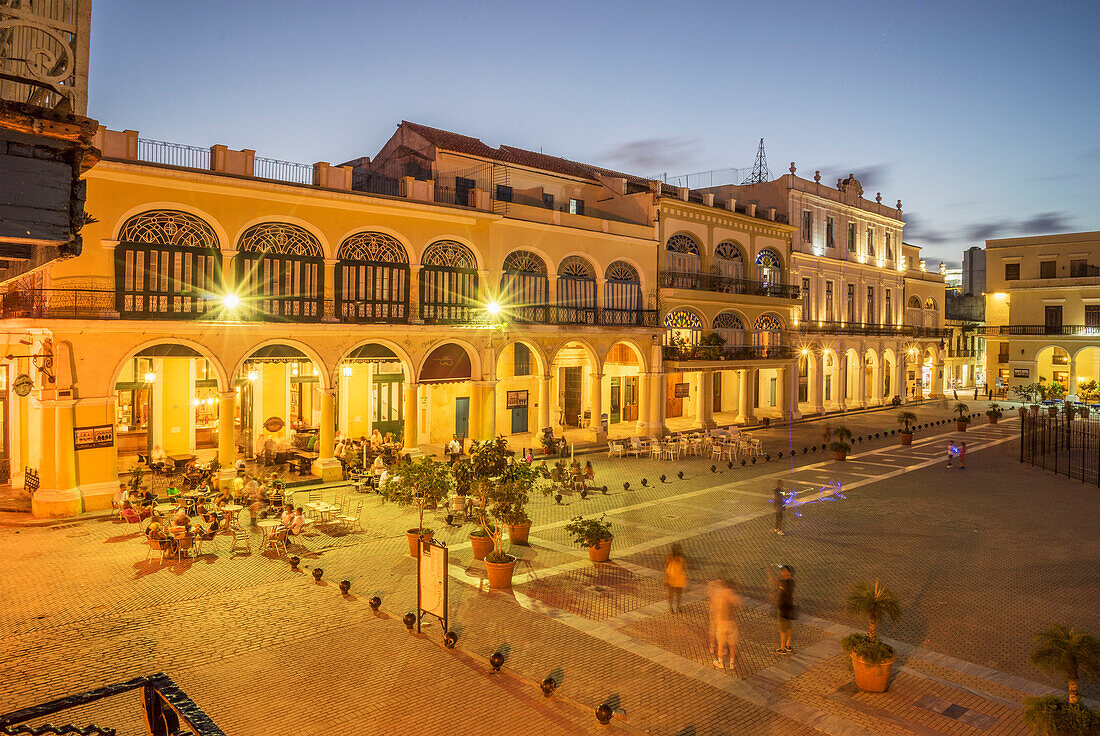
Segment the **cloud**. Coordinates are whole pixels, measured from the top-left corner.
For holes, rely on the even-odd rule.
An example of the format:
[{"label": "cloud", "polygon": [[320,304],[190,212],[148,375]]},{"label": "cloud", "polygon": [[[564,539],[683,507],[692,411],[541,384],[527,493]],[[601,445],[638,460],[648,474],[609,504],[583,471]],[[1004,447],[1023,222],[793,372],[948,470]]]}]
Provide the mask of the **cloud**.
[{"label": "cloud", "polygon": [[922,218],[912,213],[905,212],[903,216],[905,223],[904,237],[908,241],[930,244],[940,244],[950,242],[955,239],[951,234],[942,231],[929,228]]},{"label": "cloud", "polygon": [[971,225],[966,228],[964,239],[969,240],[977,240],[982,241],[993,238],[1005,230],[1007,226],[1004,221],[995,222],[981,223]]},{"label": "cloud", "polygon": [[685,162],[694,159],[699,142],[695,139],[680,137],[670,137],[634,140],[624,143],[604,153],[600,158],[629,171],[646,173],[684,166]]},{"label": "cloud", "polygon": [[1018,223],[1014,229],[1025,234],[1044,234],[1060,232],[1066,232],[1072,229],[1071,222],[1071,216],[1065,212],[1048,212],[1034,215]]},{"label": "cloud", "polygon": [[881,188],[886,179],[891,165],[883,163],[856,167],[832,164],[821,168],[822,174],[822,181],[833,185],[837,179],[844,178],[851,174],[859,181],[864,190],[864,198],[873,199],[875,192]]}]

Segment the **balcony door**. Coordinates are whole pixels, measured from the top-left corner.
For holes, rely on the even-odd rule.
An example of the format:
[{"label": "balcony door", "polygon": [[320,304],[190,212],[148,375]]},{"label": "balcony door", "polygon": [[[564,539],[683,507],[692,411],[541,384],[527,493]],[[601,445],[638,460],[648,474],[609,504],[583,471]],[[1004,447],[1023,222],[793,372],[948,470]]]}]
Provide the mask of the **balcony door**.
[{"label": "balcony door", "polygon": [[1060,334],[1062,330],[1062,317],[1063,309],[1061,305],[1052,306],[1048,304],[1045,308],[1045,330],[1046,334]]}]

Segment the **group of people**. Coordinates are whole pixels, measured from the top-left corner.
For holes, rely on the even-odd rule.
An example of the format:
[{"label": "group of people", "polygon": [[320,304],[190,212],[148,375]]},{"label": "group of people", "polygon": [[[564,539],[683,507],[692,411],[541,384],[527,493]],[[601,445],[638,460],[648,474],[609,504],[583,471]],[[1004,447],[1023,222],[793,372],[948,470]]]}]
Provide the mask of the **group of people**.
[{"label": "group of people", "polygon": [[[709,623],[708,632],[709,646],[713,666],[734,673],[739,634],[737,617],[744,608],[733,578],[717,578],[707,583],[705,590]],[[773,651],[780,654],[792,654],[792,632],[795,609],[793,601],[794,583],[792,568],[788,565],[779,565],[774,568],[765,568],[773,589],[777,620],[778,645]],[[688,582],[688,561],[679,545],[674,543],[665,560],[664,577],[668,592],[669,613],[680,613],[683,592]]]},{"label": "group of people", "polygon": [[[592,485],[595,477],[595,471],[590,460],[585,462],[584,466],[580,465],[579,461],[573,460],[567,465],[565,459],[558,459],[554,464],[552,469],[548,467],[546,461],[542,461],[538,467],[539,472],[542,477],[549,479],[555,484],[569,487],[574,489],[582,490]],[[526,457],[527,461],[531,462],[534,458]]]}]

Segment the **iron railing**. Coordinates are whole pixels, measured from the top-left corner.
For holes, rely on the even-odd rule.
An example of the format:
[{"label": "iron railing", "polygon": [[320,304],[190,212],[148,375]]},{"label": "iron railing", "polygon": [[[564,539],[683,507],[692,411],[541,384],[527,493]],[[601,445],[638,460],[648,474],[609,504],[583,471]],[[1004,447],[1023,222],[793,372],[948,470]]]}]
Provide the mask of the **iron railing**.
[{"label": "iron railing", "polygon": [[1041,407],[1037,416],[1025,411],[1021,416],[1020,463],[1026,463],[1100,487],[1100,423],[1097,416],[1100,412],[1091,409],[1088,417],[1070,415],[1062,405],[1054,416],[1050,416],[1047,407]]},{"label": "iron railing", "polygon": [[905,325],[844,323],[836,321],[807,321],[800,323],[797,327],[798,332],[805,334],[839,334],[862,335],[911,335],[913,327]]},{"label": "iron railing", "polygon": [[791,345],[718,346],[710,345],[692,345],[688,346],[666,345],[662,347],[664,360],[680,362],[687,361],[721,361],[766,359],[785,360],[792,359],[796,353]]},{"label": "iron railing", "polygon": [[254,177],[310,185],[314,184],[313,177],[313,166],[309,165],[280,160],[261,157],[256,156],[254,160]]},{"label": "iron railing", "polygon": [[669,271],[661,271],[658,284],[663,288],[674,288],[732,294],[742,294],[793,299],[800,299],[800,286],[791,284],[769,283],[746,279],[742,279],[715,274]]},{"label": "iron railing", "polygon": [[[117,729],[95,725],[79,727],[74,724],[46,724],[35,726],[23,725],[53,716],[66,717],[64,711],[140,690],[140,706],[150,734],[157,736],[186,733],[196,736],[226,736],[211,719],[170,677],[161,672],[43,703],[0,715],[0,733],[66,734],[73,733],[97,734],[101,736],[115,736]],[[117,700],[119,709],[135,707],[131,697]],[[119,714],[122,720],[131,721],[132,716]]]},{"label": "iron railing", "polygon": [[150,139],[139,139],[138,159],[142,161],[166,165],[200,169],[209,171],[211,167],[211,153],[209,148],[205,148]]},{"label": "iron railing", "polygon": [[8,319],[31,318],[49,318],[92,319],[103,318],[115,308],[115,291],[105,289],[22,289],[4,293],[0,305],[0,318]]},{"label": "iron railing", "polygon": [[1042,325],[1011,325],[985,326],[985,335],[1022,336],[1039,336],[1050,335],[1073,336],[1100,336],[1100,325]]},{"label": "iron railing", "polygon": [[403,196],[401,183],[400,179],[367,172],[353,174],[352,189],[356,191],[395,197]]}]

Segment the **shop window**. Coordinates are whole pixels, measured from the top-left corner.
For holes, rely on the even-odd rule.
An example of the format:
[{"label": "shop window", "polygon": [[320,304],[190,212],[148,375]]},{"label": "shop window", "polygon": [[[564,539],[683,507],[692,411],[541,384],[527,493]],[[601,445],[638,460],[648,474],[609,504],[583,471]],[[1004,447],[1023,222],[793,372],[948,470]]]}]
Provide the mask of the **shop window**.
[{"label": "shop window", "polygon": [[513,364],[515,376],[526,376],[530,375],[530,362],[531,355],[530,350],[525,344],[519,343],[514,344],[514,355]]}]

